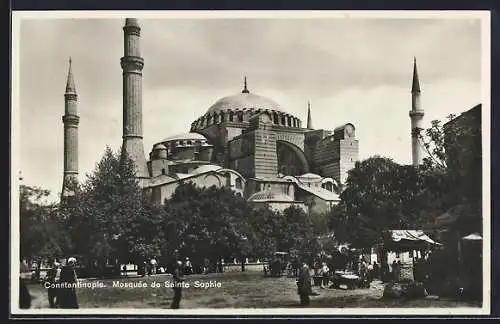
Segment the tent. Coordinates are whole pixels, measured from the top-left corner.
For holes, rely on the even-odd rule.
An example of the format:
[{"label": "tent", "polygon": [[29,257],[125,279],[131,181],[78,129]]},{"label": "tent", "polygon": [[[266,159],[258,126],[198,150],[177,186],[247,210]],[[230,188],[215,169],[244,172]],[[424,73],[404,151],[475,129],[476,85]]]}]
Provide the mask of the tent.
[{"label": "tent", "polygon": [[442,245],[442,244],[433,240],[421,230],[390,230],[386,232],[384,239],[384,248],[389,251],[400,252],[406,251],[417,250],[430,246]]}]

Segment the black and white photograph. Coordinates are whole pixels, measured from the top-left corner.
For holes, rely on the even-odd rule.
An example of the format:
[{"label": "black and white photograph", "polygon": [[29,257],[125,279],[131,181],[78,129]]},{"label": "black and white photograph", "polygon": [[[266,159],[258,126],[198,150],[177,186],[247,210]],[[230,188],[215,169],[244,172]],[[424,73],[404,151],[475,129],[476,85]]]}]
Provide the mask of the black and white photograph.
[{"label": "black and white photograph", "polygon": [[12,12],[12,70],[10,304],[12,314],[121,315],[483,315],[490,314],[490,12],[484,11],[16,11]]}]

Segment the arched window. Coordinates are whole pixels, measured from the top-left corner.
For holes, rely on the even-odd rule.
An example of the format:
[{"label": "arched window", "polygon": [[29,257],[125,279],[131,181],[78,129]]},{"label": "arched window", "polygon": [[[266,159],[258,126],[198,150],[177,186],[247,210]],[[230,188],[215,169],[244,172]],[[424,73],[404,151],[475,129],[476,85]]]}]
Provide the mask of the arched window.
[{"label": "arched window", "polygon": [[161,173],[162,171],[162,175],[166,175],[166,169],[164,168],[163,167]]},{"label": "arched window", "polygon": [[229,114],[229,121],[232,122],[234,121],[234,115],[233,111],[230,111]]},{"label": "arched window", "polygon": [[238,122],[243,122],[243,111],[238,111]]},{"label": "arched window", "polygon": [[242,180],[239,178],[238,177],[235,181],[235,187],[238,189],[242,189]]}]

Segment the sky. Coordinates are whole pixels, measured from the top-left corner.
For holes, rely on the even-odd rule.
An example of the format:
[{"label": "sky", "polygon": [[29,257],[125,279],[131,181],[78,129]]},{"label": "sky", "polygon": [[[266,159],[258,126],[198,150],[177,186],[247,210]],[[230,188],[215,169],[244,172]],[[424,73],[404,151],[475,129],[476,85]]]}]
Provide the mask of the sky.
[{"label": "sky", "polygon": [[[383,18],[223,19],[141,19],[141,53],[145,61],[143,73],[143,130],[145,154],[149,153],[154,143],[171,135],[188,132],[192,121],[203,115],[212,104],[220,98],[241,92],[244,76],[248,77],[248,87],[251,92],[273,99],[284,109],[306,122],[307,102],[311,102],[313,128],[331,129],[348,122],[355,124],[361,160],[376,155],[387,156],[402,164],[411,164],[410,120],[412,67],[414,55],[417,61],[422,93],[422,107],[425,111],[424,128],[434,119],[444,120],[449,113],[459,114],[482,102],[482,88],[481,21],[477,18],[440,18],[425,19]],[[19,116],[17,147],[19,164],[13,165],[13,172],[22,172],[23,183],[50,189],[55,200],[61,191],[63,171],[63,133],[64,95],[68,66],[68,57],[72,57],[74,78],[78,95],[79,131],[79,179],[84,182],[86,174],[94,170],[107,145],[117,151],[122,141],[122,73],[119,59],[123,55],[123,19],[49,19],[31,18],[21,20],[17,53],[13,53],[19,64],[13,79],[19,87],[18,105],[12,107]]]}]

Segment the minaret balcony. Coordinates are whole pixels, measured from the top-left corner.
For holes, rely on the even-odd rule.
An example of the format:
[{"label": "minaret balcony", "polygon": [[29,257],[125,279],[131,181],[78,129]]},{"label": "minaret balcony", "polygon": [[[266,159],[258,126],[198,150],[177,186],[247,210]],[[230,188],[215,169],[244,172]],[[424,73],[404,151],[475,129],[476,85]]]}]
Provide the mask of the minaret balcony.
[{"label": "minaret balcony", "polygon": [[78,125],[80,117],[75,115],[66,115],[62,117],[62,120],[65,125]]},{"label": "minaret balcony", "polygon": [[142,57],[134,56],[125,56],[121,58],[120,62],[121,66],[125,73],[126,72],[141,72],[143,68],[144,64],[144,60]]},{"label": "minaret balcony", "polygon": [[424,115],[424,110],[412,110],[409,112],[409,116],[412,117],[423,117]]}]

